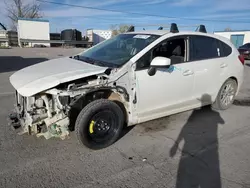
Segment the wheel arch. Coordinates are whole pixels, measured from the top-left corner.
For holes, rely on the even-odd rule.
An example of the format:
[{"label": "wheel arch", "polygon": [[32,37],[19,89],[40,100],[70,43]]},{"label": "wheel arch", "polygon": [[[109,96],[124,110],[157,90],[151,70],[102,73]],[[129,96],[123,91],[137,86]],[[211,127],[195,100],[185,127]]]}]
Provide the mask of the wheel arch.
[{"label": "wheel arch", "polygon": [[230,79],[232,79],[236,81],[236,82],[238,86],[238,81],[236,77],[234,76],[229,77],[227,80]]},{"label": "wheel arch", "polygon": [[125,124],[129,123],[128,122],[128,117],[129,117],[127,108],[127,103],[128,102],[124,101],[122,94],[119,93],[114,91],[112,88],[100,88],[91,91],[79,97],[75,100],[73,104],[69,105],[71,106],[71,112],[69,116],[71,122],[69,127],[72,132],[74,129],[76,119],[82,109],[90,103],[96,100],[101,99],[106,99],[110,100],[114,102],[122,109],[124,116]]},{"label": "wheel arch", "polygon": [[[232,79],[236,81],[237,85],[238,88],[238,81],[236,77],[235,76],[231,76],[221,82],[217,89],[215,94],[213,98],[214,98],[213,101],[214,103],[219,93],[221,88],[226,81],[230,79]],[[238,89],[237,87],[237,91],[238,93]]]},{"label": "wheel arch", "polygon": [[[225,84],[226,83],[229,81],[235,81],[237,89],[235,95],[236,95],[239,89],[238,82],[237,78],[233,76],[230,77],[229,77],[222,83],[221,84],[221,85],[217,92],[215,101],[213,101],[212,107],[217,110],[225,110],[231,106],[225,106],[222,105],[220,100],[222,99],[218,98],[222,89],[222,88]],[[233,103],[229,104],[231,105]]]},{"label": "wheel arch", "polygon": [[239,83],[238,79],[234,76],[232,76],[227,79],[231,79],[235,81],[237,85],[237,89],[236,96],[238,93],[240,88],[239,87]]}]

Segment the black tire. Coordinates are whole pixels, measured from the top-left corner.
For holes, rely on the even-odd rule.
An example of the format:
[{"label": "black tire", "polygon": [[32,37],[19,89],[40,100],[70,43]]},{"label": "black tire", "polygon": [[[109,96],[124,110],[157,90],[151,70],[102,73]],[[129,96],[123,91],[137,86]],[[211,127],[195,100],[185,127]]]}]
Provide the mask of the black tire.
[{"label": "black tire", "polygon": [[[217,110],[225,110],[229,108],[230,108],[234,101],[238,86],[236,81],[233,79],[229,78],[222,86],[219,91],[215,102],[212,104],[212,108],[216,109]],[[234,88],[234,92],[233,97],[231,101],[228,105],[223,105],[221,97],[222,93],[227,84],[231,84]]]},{"label": "black tire", "polygon": [[85,146],[90,149],[95,150],[106,148],[116,142],[120,135],[123,129],[124,121],[124,115],[122,110],[116,103],[106,99],[99,99],[90,103],[85,107],[81,111],[77,118],[75,128],[76,134],[79,141]]}]

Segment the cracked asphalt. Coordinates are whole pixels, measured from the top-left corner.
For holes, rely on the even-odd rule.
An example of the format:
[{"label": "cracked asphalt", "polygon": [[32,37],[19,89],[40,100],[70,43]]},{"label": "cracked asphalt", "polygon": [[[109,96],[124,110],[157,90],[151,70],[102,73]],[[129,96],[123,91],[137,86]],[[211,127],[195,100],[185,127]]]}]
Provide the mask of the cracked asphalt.
[{"label": "cracked asphalt", "polygon": [[60,187],[81,188],[95,187],[99,188],[108,187],[150,188],[155,187],[182,188],[250,188],[250,182],[250,96],[250,63],[246,64],[244,84],[233,106],[225,111],[216,111],[206,108],[186,112],[138,125],[125,131],[125,135],[109,148],[97,151],[91,151],[78,144],[73,131],[69,140],[62,141],[57,139],[47,140],[26,135],[20,136],[7,125],[7,115],[12,110],[14,101],[13,90],[8,79],[13,72],[21,68],[44,60],[78,53],[82,49],[25,49],[15,48],[13,49],[0,49],[0,170],[0,187],[9,188],[20,187],[43,187],[56,188]]}]

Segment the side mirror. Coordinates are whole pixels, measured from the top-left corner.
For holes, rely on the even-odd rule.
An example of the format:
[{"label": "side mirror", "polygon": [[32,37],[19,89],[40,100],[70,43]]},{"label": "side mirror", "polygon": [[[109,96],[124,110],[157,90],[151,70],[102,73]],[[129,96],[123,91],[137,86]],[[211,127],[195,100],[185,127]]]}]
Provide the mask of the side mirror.
[{"label": "side mirror", "polygon": [[148,69],[148,73],[151,77],[152,76],[156,73],[156,68],[169,68],[171,64],[171,60],[169,58],[161,57],[155,57],[152,61],[150,65],[150,68]]},{"label": "side mirror", "polygon": [[161,57],[155,57],[152,61],[150,65],[152,67],[167,68],[171,65],[171,60],[169,58]]}]

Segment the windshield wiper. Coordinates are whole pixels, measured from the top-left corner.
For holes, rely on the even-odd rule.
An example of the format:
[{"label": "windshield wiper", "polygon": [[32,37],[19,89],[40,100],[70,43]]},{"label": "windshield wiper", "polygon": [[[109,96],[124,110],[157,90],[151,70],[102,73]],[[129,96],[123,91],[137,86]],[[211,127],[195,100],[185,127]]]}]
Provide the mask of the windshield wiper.
[{"label": "windshield wiper", "polygon": [[69,57],[77,60],[81,60],[79,55],[75,55],[77,56],[71,56]]},{"label": "windshield wiper", "polygon": [[82,57],[81,59],[79,55],[75,55],[77,56],[72,57],[77,60],[87,62],[85,63],[93,64],[93,62],[90,58],[84,57],[84,60]]},{"label": "windshield wiper", "polygon": [[107,67],[108,64],[111,64],[104,61],[98,60],[91,58],[83,56],[79,57],[83,59],[84,62],[85,60],[89,61],[89,63],[101,66]]},{"label": "windshield wiper", "polygon": [[117,66],[112,63],[109,63],[104,61],[98,60],[84,56],[81,56],[77,55],[73,57],[75,58],[74,59],[81,61],[83,61],[87,63],[96,65],[106,67],[115,67]]},{"label": "windshield wiper", "polygon": [[93,60],[94,64],[97,64],[101,66],[106,66],[106,65],[103,61],[97,60],[92,59],[92,62]]}]

